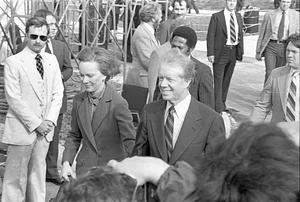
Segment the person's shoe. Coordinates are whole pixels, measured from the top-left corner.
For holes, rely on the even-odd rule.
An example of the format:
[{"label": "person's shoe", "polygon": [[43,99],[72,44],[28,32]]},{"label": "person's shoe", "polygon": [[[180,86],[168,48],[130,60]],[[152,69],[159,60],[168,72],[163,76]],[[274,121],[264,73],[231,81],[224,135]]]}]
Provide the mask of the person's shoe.
[{"label": "person's shoe", "polygon": [[59,186],[63,184],[63,181],[59,178],[46,178],[46,182],[49,182]]}]

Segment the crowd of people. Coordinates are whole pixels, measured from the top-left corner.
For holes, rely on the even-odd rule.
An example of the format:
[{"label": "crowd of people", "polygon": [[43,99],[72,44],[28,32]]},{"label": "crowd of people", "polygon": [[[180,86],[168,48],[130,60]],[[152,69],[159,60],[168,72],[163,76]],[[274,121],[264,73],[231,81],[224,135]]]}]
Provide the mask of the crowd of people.
[{"label": "crowd of people", "polygon": [[[57,30],[55,15],[46,9],[38,10],[26,23],[26,39],[18,48],[18,53],[6,59],[4,67],[5,93],[9,108],[6,116],[4,132],[1,137],[0,141],[8,145],[6,167],[3,181],[2,202],[44,202],[46,194],[46,181],[61,185],[65,181],[55,201],[64,202],[136,201],[189,202],[199,201],[212,202],[258,202],[295,202],[300,200],[299,181],[299,114],[300,30],[299,13],[290,8],[292,0],[279,0],[276,8],[265,15],[260,31],[256,51],[256,59],[260,60],[265,56],[266,76],[264,87],[254,106],[248,123],[243,123],[228,138],[222,115],[229,112],[226,101],[231,78],[237,61],[242,61],[244,49],[242,16],[237,10],[237,0],[224,0],[224,9],[211,16],[207,34],[207,56],[212,68],[196,59],[192,54],[197,42],[197,34],[186,22],[185,15],[188,11],[188,2],[184,0],[173,0],[172,4],[173,12],[169,19],[161,23],[162,9],[158,2],[148,2],[139,9],[140,23],[134,33],[131,41],[132,65],[124,83],[148,88],[148,100],[139,116],[139,125],[135,128],[127,101],[117,91],[111,79],[120,72],[120,62],[116,57],[114,52],[98,47],[85,47],[76,55],[79,62],[79,73],[84,90],[73,98],[70,131],[65,141],[60,176],[57,167],[59,135],[63,114],[66,110],[66,95],[63,84],[71,77],[73,71],[66,45],[55,38]],[[263,123],[270,113],[272,123]]]}]

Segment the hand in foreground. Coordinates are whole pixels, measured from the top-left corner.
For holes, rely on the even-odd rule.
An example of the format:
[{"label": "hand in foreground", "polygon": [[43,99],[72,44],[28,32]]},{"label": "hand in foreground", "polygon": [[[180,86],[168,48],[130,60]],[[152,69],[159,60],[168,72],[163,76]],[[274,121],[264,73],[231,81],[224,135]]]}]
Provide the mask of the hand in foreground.
[{"label": "hand in foreground", "polygon": [[138,184],[138,185],[142,185],[146,183],[147,182],[151,182],[156,185],[162,175],[167,169],[169,166],[167,163],[162,160],[158,158],[150,157],[140,157],[136,156],[131,158],[127,158],[120,162],[114,161],[116,160],[111,160],[108,162],[108,166],[110,166],[116,171],[122,173],[124,173],[136,179]]},{"label": "hand in foreground", "polygon": [[64,180],[69,182],[69,176],[70,176],[74,179],[76,179],[76,174],[72,169],[69,162],[67,161],[66,160],[63,164],[61,173],[62,177]]}]

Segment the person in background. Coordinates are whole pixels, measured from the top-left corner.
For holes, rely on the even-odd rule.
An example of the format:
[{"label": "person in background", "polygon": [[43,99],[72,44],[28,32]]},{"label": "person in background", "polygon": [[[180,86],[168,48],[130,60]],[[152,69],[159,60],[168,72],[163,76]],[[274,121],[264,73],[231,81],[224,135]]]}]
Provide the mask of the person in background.
[{"label": "person in background", "polygon": [[300,125],[299,118],[300,114],[299,109],[300,101],[299,94],[300,88],[299,84],[300,58],[300,33],[292,34],[288,39],[288,44],[286,50],[286,56],[287,62],[284,66],[274,69],[271,73],[268,79],[265,84],[262,92],[257,100],[250,117],[250,120],[254,122],[261,122],[265,120],[267,116],[272,112],[271,123],[278,123],[289,131],[295,131],[290,134],[299,141],[299,129]]},{"label": "person in background", "polygon": [[228,109],[226,107],[226,101],[229,87],[231,79],[235,66],[237,60],[241,62],[243,55],[244,51],[243,42],[243,33],[242,29],[243,23],[241,15],[236,10],[237,0],[225,0],[226,5],[224,10],[213,14],[210,20],[209,26],[207,34],[207,53],[208,59],[213,65],[214,84],[215,106],[215,110],[220,113],[223,112],[228,112]]},{"label": "person in background", "polygon": [[156,36],[157,38],[160,42],[160,44],[163,44],[169,41],[172,35],[172,33],[178,26],[182,25],[187,24],[187,22],[185,18],[187,11],[187,2],[184,0],[174,0],[172,3],[172,9],[173,7],[172,13],[167,20],[161,23],[157,31]]},{"label": "person in background", "polygon": [[[62,160],[62,177],[68,181],[69,174],[73,178],[84,174],[92,167],[104,165],[111,159],[115,158],[120,160],[130,155],[135,141],[135,130],[133,125],[131,113],[128,108],[128,104],[114,88],[108,80],[119,72],[119,66],[118,61],[114,58],[113,53],[102,48],[92,48],[86,47],[78,54],[77,58],[79,61],[79,71],[82,83],[85,87],[85,91],[80,93],[74,97],[73,102],[71,126],[71,130],[65,141],[65,148]],[[71,167],[80,145],[82,147],[76,158],[76,172],[73,171]]]},{"label": "person in background", "polygon": [[127,84],[139,86],[143,87],[148,88],[148,82],[147,80],[149,64],[150,60],[150,56],[153,50],[154,50],[159,46],[159,42],[155,39],[155,31],[159,25],[162,16],[160,3],[153,2],[149,2],[141,8],[139,14],[141,23],[135,31],[131,41],[132,60],[132,67],[129,71],[125,83]]},{"label": "person in background", "polygon": [[253,125],[248,123],[244,123],[222,144],[217,147],[214,152],[197,161],[196,167],[192,167],[184,161],[178,162],[174,165],[169,165],[161,159],[150,157],[137,157],[127,158],[120,162],[113,160],[108,163],[116,171],[122,173],[129,174],[137,179],[138,186],[147,182],[152,182],[158,186],[156,192],[161,202],[180,202],[184,201],[193,202],[231,202],[235,201],[244,202],[295,202],[299,201],[299,149],[289,137],[284,132],[274,125],[265,124]]},{"label": "person in background", "polygon": [[37,17],[27,19],[25,30],[27,41],[26,46],[22,51],[17,54],[7,58],[4,68],[5,95],[9,106],[6,116],[4,132],[0,138],[2,143],[8,144],[7,156],[4,176],[2,190],[2,202],[22,201],[39,202],[45,201],[46,193],[46,186],[45,182],[46,174],[46,157],[49,145],[52,140],[62,102],[64,88],[62,83],[61,74],[57,58],[53,55],[42,51],[47,42],[49,32],[49,28],[45,19]]},{"label": "person in background", "polygon": [[[285,52],[287,44],[287,40],[289,36],[295,33],[300,33],[300,17],[299,12],[295,11],[294,9],[290,9],[291,4],[292,0],[280,0],[278,1],[274,1],[275,9],[266,13],[262,22],[256,47],[256,56],[255,56],[258,61],[261,61],[263,56],[265,59],[265,66],[266,70],[264,84],[266,82],[272,70],[278,67],[285,66],[286,62]],[[276,6],[275,2],[280,4]]]},{"label": "person in background", "polygon": [[[45,46],[42,50],[48,53],[54,54],[58,61],[61,72],[61,76],[62,78],[63,84],[72,76],[73,70],[70,59],[69,51],[66,44],[60,41],[55,39],[55,37],[57,34],[56,16],[50,11],[46,9],[40,9],[35,12],[34,17],[41,17],[45,19],[49,27],[49,36]],[[64,92],[63,101],[62,105],[54,132],[53,140],[50,144],[46,159],[47,168],[46,175],[46,181],[58,185],[62,183],[58,172],[57,163],[59,151],[59,134],[62,126],[63,116],[67,109],[67,97],[66,88],[64,88]],[[27,42],[25,41],[17,47],[17,52],[22,51],[25,47]]]}]

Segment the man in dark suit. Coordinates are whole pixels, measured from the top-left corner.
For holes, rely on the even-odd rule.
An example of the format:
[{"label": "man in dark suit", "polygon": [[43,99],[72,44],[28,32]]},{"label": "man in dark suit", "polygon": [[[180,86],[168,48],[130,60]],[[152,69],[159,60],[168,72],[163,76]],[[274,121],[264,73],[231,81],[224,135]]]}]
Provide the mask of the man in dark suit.
[{"label": "man in dark suit", "polygon": [[214,80],[215,102],[215,110],[218,112],[226,111],[226,106],[225,104],[230,83],[231,78],[234,70],[235,65],[237,60],[241,61],[243,54],[243,33],[242,26],[243,22],[240,14],[236,12],[236,8],[237,0],[226,0],[226,5],[225,9],[219,12],[213,14],[210,21],[207,36],[207,52],[208,60],[213,64]]},{"label": "man in dark suit", "polygon": [[[71,64],[68,47],[63,42],[54,39],[57,33],[56,18],[54,14],[48,10],[44,9],[40,9],[35,12],[34,17],[41,17],[45,19],[49,27],[49,39],[45,47],[42,51],[54,54],[58,61],[61,72],[62,77],[62,81],[65,82],[72,76],[73,70]],[[59,134],[62,124],[63,117],[63,113],[67,111],[67,99],[66,90],[64,90],[63,102],[62,105],[55,129],[54,134],[53,140],[50,144],[46,160],[47,164],[46,181],[48,181],[57,184],[62,184],[58,173],[57,166],[59,138]],[[26,41],[18,46],[17,51],[18,52],[22,51],[26,46],[27,42]]]},{"label": "man in dark suit", "polygon": [[[219,144],[225,140],[225,129],[222,117],[207,106],[197,101],[189,92],[189,86],[195,74],[193,64],[189,58],[181,53],[177,48],[172,48],[162,59],[159,71],[159,86],[163,100],[151,103],[146,105],[141,115],[141,120],[137,130],[137,134],[135,146],[132,155],[151,156],[160,158],[172,165],[179,161],[186,161],[192,165],[196,165],[199,158],[211,151]],[[150,197],[154,198],[154,191],[150,190]]]},{"label": "man in dark suit", "polygon": [[172,48],[177,48],[185,55],[189,57],[192,61],[194,65],[195,71],[195,76],[190,84],[189,89],[190,94],[199,101],[205,104],[213,109],[215,108],[214,91],[213,82],[213,76],[211,70],[209,66],[201,62],[195,58],[191,54],[195,47],[197,42],[197,37],[196,33],[192,28],[185,26],[180,26],[175,29],[169,42],[166,43],[154,51],[152,52],[150,65],[149,68],[148,80],[149,84],[149,101],[157,100],[157,97],[161,98],[158,87],[153,90],[155,86],[154,86],[157,79],[158,71],[160,64],[161,57],[168,51]]}]

